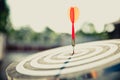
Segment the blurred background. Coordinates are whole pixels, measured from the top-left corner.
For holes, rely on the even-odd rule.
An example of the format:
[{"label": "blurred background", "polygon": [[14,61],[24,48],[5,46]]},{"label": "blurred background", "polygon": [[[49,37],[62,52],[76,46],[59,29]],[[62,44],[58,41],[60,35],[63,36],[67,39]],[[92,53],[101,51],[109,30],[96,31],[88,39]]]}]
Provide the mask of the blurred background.
[{"label": "blurred background", "polygon": [[115,39],[119,39],[120,37],[120,19],[119,0],[90,0],[80,0],[82,1],[74,0],[62,0],[58,1],[54,0],[50,1],[46,0],[0,0],[0,80],[7,80],[6,78],[5,71],[6,67],[11,63],[15,61],[19,61],[28,56],[37,52],[38,52],[49,49],[62,46],[69,45],[71,44],[71,24],[69,18],[68,11],[69,7],[73,5],[77,6],[80,10],[79,20],[75,23],[76,37],[76,43],[81,43],[100,40]]}]

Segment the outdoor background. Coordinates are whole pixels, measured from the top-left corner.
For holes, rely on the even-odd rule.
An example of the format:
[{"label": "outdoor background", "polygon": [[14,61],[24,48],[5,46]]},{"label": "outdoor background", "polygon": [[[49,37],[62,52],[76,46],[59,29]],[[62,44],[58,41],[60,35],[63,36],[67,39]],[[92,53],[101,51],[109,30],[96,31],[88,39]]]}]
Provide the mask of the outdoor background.
[{"label": "outdoor background", "polygon": [[79,43],[102,40],[115,39],[119,39],[120,37],[120,19],[119,0],[88,0],[62,0],[58,1],[54,0],[47,1],[49,0],[0,0],[0,80],[6,80],[5,70],[7,66],[11,63],[15,61],[19,61],[32,54],[45,50],[53,48],[67,45],[71,45],[71,23],[69,19],[68,11],[71,6],[76,6],[78,7],[80,11],[79,18],[76,22],[75,24],[76,38],[76,44]]}]

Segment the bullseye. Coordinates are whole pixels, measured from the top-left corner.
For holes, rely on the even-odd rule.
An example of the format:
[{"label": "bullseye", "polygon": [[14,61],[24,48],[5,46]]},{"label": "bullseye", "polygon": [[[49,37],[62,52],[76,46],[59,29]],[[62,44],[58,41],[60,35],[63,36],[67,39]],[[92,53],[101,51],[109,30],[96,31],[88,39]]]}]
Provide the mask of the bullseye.
[{"label": "bullseye", "polygon": [[41,52],[31,56],[22,61],[16,66],[16,70],[18,73],[30,76],[54,76],[60,74],[58,75],[70,74],[75,72],[79,72],[90,69],[94,68],[110,63],[115,60],[120,58],[120,52],[118,51],[119,49],[120,41],[116,40],[111,40],[109,41],[101,41],[88,43],[82,44],[77,44],[75,50],[76,52],[77,53],[72,56],[70,55],[71,53],[71,46],[69,46],[53,49],[46,51]]}]

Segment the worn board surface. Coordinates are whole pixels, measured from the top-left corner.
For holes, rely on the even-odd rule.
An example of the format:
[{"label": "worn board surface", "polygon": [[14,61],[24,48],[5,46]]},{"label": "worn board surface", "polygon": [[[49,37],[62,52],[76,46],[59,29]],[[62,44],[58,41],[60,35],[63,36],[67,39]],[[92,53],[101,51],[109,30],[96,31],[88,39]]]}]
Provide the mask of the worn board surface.
[{"label": "worn board surface", "polygon": [[100,41],[85,43],[81,44],[77,44],[75,47],[75,53],[74,55],[70,55],[72,54],[72,46],[67,46],[53,49],[45,51],[29,56],[25,59],[20,62],[15,62],[8,66],[7,70],[6,68],[6,73],[8,77],[9,80],[57,80],[59,77],[59,80],[66,79],[76,80],[82,77],[82,75],[89,73],[93,70],[97,72],[98,72],[98,77],[101,76],[105,69],[117,64],[120,63],[120,40],[106,40],[104,41]]}]

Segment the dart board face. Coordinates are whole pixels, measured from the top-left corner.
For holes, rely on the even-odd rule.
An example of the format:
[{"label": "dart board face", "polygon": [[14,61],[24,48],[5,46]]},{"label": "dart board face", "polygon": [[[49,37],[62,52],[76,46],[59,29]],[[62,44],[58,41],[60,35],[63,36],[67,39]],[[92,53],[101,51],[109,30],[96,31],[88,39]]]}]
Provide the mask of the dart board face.
[{"label": "dart board face", "polygon": [[75,53],[76,54],[72,55],[72,46],[66,46],[53,49],[52,49],[34,54],[34,55],[29,56],[20,62],[18,63],[14,63],[9,66],[8,67],[6,71],[8,76],[16,79],[17,80],[18,77],[22,76],[23,80],[25,79],[26,80],[27,77],[32,80],[39,80],[41,79],[50,80],[50,78],[57,77],[62,77],[66,78],[75,77],[79,76],[91,71],[92,70],[101,71],[101,72],[106,68],[115,64],[119,63],[120,55],[120,40],[107,40],[105,41],[99,41],[86,43],[78,44],[75,47]]}]

